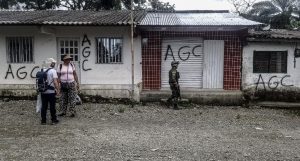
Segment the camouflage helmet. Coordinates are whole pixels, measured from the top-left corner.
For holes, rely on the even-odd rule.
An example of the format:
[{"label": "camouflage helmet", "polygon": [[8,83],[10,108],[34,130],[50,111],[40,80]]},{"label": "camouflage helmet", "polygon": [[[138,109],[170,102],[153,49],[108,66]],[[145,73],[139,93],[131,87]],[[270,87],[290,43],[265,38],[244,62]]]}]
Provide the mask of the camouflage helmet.
[{"label": "camouflage helmet", "polygon": [[179,62],[180,61],[172,61],[171,64],[171,66],[178,66]]}]

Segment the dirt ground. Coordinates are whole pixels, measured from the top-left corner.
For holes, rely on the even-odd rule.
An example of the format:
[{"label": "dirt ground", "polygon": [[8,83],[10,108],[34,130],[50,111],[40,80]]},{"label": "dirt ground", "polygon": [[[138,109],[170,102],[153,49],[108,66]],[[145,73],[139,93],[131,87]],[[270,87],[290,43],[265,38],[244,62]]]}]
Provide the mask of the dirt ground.
[{"label": "dirt ground", "polygon": [[164,161],[201,161],[209,160],[213,161],[222,160],[255,160],[259,161],[270,160],[282,160],[300,161],[300,112],[296,110],[284,109],[269,109],[257,107],[244,108],[240,107],[191,105],[180,110],[172,110],[158,104],[137,105],[133,108],[127,105],[115,104],[84,104],[76,107],[78,114],[75,118],[65,117],[59,117],[60,123],[56,125],[40,125],[40,116],[35,111],[35,101],[12,101],[6,102],[0,101],[0,161],[52,161],[56,160],[71,161]]}]

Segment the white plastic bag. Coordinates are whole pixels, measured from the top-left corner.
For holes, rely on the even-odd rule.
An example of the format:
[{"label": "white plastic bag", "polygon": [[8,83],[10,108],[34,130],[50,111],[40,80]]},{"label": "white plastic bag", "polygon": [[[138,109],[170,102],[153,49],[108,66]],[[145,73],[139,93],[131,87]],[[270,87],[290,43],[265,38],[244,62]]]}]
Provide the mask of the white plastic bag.
[{"label": "white plastic bag", "polygon": [[37,96],[36,110],[36,113],[40,113],[41,112],[42,104],[41,94],[39,93]]}]

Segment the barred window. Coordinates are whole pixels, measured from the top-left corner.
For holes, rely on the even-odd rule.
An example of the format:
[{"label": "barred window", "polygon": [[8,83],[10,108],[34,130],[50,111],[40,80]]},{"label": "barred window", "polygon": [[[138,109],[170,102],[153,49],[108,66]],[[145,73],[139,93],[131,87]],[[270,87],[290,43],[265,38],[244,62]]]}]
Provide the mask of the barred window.
[{"label": "barred window", "polygon": [[64,58],[65,54],[69,54],[72,58],[72,61],[78,61],[79,59],[79,38],[59,38],[58,41],[58,48],[61,61],[63,61],[63,56]]},{"label": "barred window", "polygon": [[100,37],[102,38],[96,38],[97,46],[97,51],[96,56],[97,60],[96,63],[101,64],[109,64],[118,63],[122,63],[122,38],[106,38]]},{"label": "barred window", "polygon": [[253,73],[286,73],[287,71],[287,51],[254,51],[253,68]]},{"label": "barred window", "polygon": [[33,37],[8,37],[6,38],[7,48],[7,62],[10,63],[33,63]]}]

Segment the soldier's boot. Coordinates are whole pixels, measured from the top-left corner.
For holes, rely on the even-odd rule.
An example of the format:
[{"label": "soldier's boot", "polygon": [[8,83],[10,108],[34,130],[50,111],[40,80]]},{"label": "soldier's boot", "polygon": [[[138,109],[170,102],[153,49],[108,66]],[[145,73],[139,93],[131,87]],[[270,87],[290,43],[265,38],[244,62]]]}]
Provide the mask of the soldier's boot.
[{"label": "soldier's boot", "polygon": [[172,98],[170,98],[172,97],[168,98],[166,104],[168,108],[172,105]]},{"label": "soldier's boot", "polygon": [[172,98],[168,98],[167,101],[168,104],[171,104],[172,102]]}]

